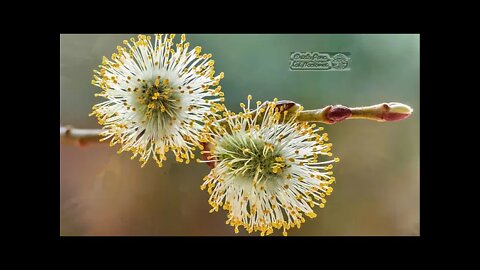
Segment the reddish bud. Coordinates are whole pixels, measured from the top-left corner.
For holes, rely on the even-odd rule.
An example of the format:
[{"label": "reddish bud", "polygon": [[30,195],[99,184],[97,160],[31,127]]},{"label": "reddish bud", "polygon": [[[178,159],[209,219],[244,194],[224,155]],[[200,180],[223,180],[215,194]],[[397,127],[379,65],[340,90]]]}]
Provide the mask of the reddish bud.
[{"label": "reddish bud", "polygon": [[336,122],[342,121],[351,116],[352,114],[351,110],[347,107],[342,105],[334,105],[327,114],[327,119],[331,121]]},{"label": "reddish bud", "polygon": [[388,121],[397,121],[402,120],[409,117],[411,114],[413,110],[407,105],[401,103],[391,102],[392,103],[388,103],[384,104],[386,111],[382,116],[383,120]]},{"label": "reddish bud", "polygon": [[[202,153],[202,160],[207,161],[208,161],[210,156],[211,156],[210,153]],[[214,161],[206,162],[206,163],[212,170],[215,166],[215,162]],[[207,143],[201,142],[201,144],[204,148],[204,150],[210,150],[209,148],[209,144]]]},{"label": "reddish bud", "polygon": [[292,101],[286,100],[281,100],[276,103],[276,107],[281,111],[289,110],[291,108],[295,105],[296,105],[296,103]]},{"label": "reddish bud", "polygon": [[394,113],[393,113],[388,112],[383,115],[383,119],[386,121],[397,121],[402,120],[410,116],[410,114]]}]

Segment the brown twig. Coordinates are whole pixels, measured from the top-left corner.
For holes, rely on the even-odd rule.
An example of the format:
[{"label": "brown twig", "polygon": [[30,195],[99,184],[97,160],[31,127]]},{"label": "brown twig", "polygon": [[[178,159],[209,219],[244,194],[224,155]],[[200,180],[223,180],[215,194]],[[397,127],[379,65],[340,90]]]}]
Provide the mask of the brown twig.
[{"label": "brown twig", "polygon": [[389,122],[402,120],[408,118],[411,114],[413,110],[407,105],[395,102],[388,103],[383,103],[370,106],[360,107],[354,107],[350,108],[342,105],[330,105],[318,110],[308,110],[300,112],[297,121],[318,122],[329,124],[334,124],[349,119],[361,119],[372,120],[380,122]]},{"label": "brown twig", "polygon": [[64,126],[60,128],[60,142],[67,144],[74,144],[80,146],[84,146],[89,143],[98,143],[101,138],[100,133],[103,131],[99,129],[77,129],[70,126]]},{"label": "brown twig", "polygon": [[[361,119],[372,120],[380,122],[389,122],[402,120],[408,118],[411,114],[413,110],[407,105],[401,103],[392,102],[388,103],[383,103],[370,106],[360,107],[354,107],[350,108],[342,105],[330,105],[321,109],[300,111],[296,120],[304,122],[319,122],[327,124],[334,124],[349,119]],[[60,127],[60,141],[63,143],[73,143],[80,146],[83,146],[89,143],[98,143],[101,138],[100,133],[103,131],[99,129],[76,129],[70,126]],[[292,101],[283,100],[276,103],[280,111],[296,112],[301,106],[301,105]],[[257,113],[255,111],[251,113]]]}]

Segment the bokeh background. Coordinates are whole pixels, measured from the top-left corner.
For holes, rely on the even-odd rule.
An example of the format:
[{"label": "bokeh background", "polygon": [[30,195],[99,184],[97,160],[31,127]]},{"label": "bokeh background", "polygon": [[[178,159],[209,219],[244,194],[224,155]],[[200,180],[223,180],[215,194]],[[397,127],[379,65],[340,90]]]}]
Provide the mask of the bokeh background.
[{"label": "bokeh background", "polygon": [[[378,235],[419,235],[419,180],[419,86],[420,82],[419,57],[419,35],[362,35],[358,34],[326,35],[190,35],[186,39],[194,46],[201,45],[204,52],[212,52],[217,72],[224,71],[225,77],[221,82],[229,110],[240,111],[239,103],[245,101],[248,94],[252,94],[255,100],[289,99],[302,104],[308,110],[331,104],[358,106],[394,101],[408,104],[414,108],[414,114],[407,120],[393,123],[381,123],[359,120],[353,120],[324,127],[333,145],[333,153],[342,159],[333,169],[337,180],[325,209],[317,209],[318,218],[306,220],[301,229],[291,229],[288,235],[345,236]],[[60,235],[193,235],[197,236],[234,235],[233,228],[225,224],[226,211],[209,214],[208,193],[199,189],[202,179],[210,170],[203,164],[177,164],[171,156],[161,169],[152,162],[141,169],[137,160],[131,162],[129,153],[116,154],[117,146],[112,148],[105,144],[91,144],[82,148],[69,145],[60,145]],[[94,70],[101,62],[102,56],[110,57],[118,44],[134,35],[62,35],[60,41],[60,124],[83,128],[100,128],[94,117],[88,117],[92,106],[102,100],[93,96],[99,90],[90,84]],[[289,54],[296,51],[317,51],[322,52],[341,51],[352,53],[351,72],[289,71]],[[238,235],[247,235],[244,230]]]}]

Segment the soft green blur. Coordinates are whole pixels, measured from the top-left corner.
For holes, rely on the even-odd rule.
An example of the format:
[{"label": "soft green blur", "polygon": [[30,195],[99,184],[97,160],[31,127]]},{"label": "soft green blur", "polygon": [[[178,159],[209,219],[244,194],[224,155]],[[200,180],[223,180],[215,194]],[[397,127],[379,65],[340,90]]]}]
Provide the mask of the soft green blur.
[{"label": "soft green blur", "polygon": [[[212,53],[216,72],[224,71],[225,77],[221,82],[228,109],[239,111],[239,103],[245,101],[248,94],[252,94],[255,100],[288,99],[301,104],[308,110],[335,104],[354,106],[370,105],[385,102],[401,102],[409,105],[415,110],[408,120],[390,123],[381,123],[362,120],[352,120],[324,126],[333,144],[333,153],[342,159],[334,168],[336,183],[324,209],[316,208],[318,216],[314,219],[307,219],[300,229],[291,229],[288,235],[419,235],[419,79],[419,35],[186,35],[192,46],[202,45],[203,52]],[[199,189],[202,179],[210,171],[206,165],[194,163],[188,165],[176,163],[172,155],[161,169],[153,162],[141,169],[138,159],[131,161],[129,153],[116,154],[117,146],[112,148],[105,144],[92,144],[82,148],[61,144],[61,231],[61,235],[234,235],[233,228],[225,224],[226,211],[209,214],[208,193]],[[92,106],[103,100],[94,96],[100,89],[90,84],[93,72],[101,62],[102,56],[110,57],[122,41],[135,35],[60,35],[60,113],[62,125],[72,125],[78,128],[100,128],[94,117],[88,117]],[[324,52],[339,51],[352,53],[351,71],[337,72],[313,71],[289,71],[289,54],[296,51],[315,51]],[[241,228],[240,235],[248,235]]]}]

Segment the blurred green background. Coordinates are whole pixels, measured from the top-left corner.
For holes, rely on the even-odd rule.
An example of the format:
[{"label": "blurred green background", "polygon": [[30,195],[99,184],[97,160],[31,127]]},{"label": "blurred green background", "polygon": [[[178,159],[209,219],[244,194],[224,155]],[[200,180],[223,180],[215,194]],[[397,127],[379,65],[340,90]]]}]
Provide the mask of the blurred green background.
[{"label": "blurred green background", "polygon": [[[245,101],[248,94],[252,94],[255,100],[289,99],[300,103],[308,110],[335,104],[358,106],[394,101],[408,104],[414,108],[414,114],[404,122],[385,123],[356,120],[325,126],[333,146],[333,153],[342,159],[333,169],[337,180],[325,209],[316,208],[317,218],[307,220],[300,229],[290,229],[289,235],[351,236],[364,235],[419,235],[419,86],[420,80],[419,59],[420,35],[362,35],[358,34],[324,35],[253,35],[187,34],[187,40],[194,46],[200,45],[205,53],[212,52],[217,72],[224,71],[225,77],[221,82],[229,110],[240,111],[239,103]],[[208,193],[199,189],[202,179],[210,170],[203,164],[177,164],[171,155],[161,170],[154,162],[141,169],[137,160],[131,162],[129,153],[116,154],[117,146],[112,148],[105,144],[92,144],[82,148],[61,144],[60,198],[60,235],[234,235],[232,226],[225,225],[226,211],[209,214]],[[103,100],[93,95],[100,90],[90,84],[93,72],[101,62],[102,56],[110,57],[123,40],[137,35],[68,35],[60,35],[60,124],[83,128],[100,128],[94,117],[88,117],[92,106]],[[289,71],[289,54],[296,51],[314,51],[325,52],[338,51],[351,53],[351,71],[336,72],[314,71]],[[249,235],[241,229],[239,235]]]}]

